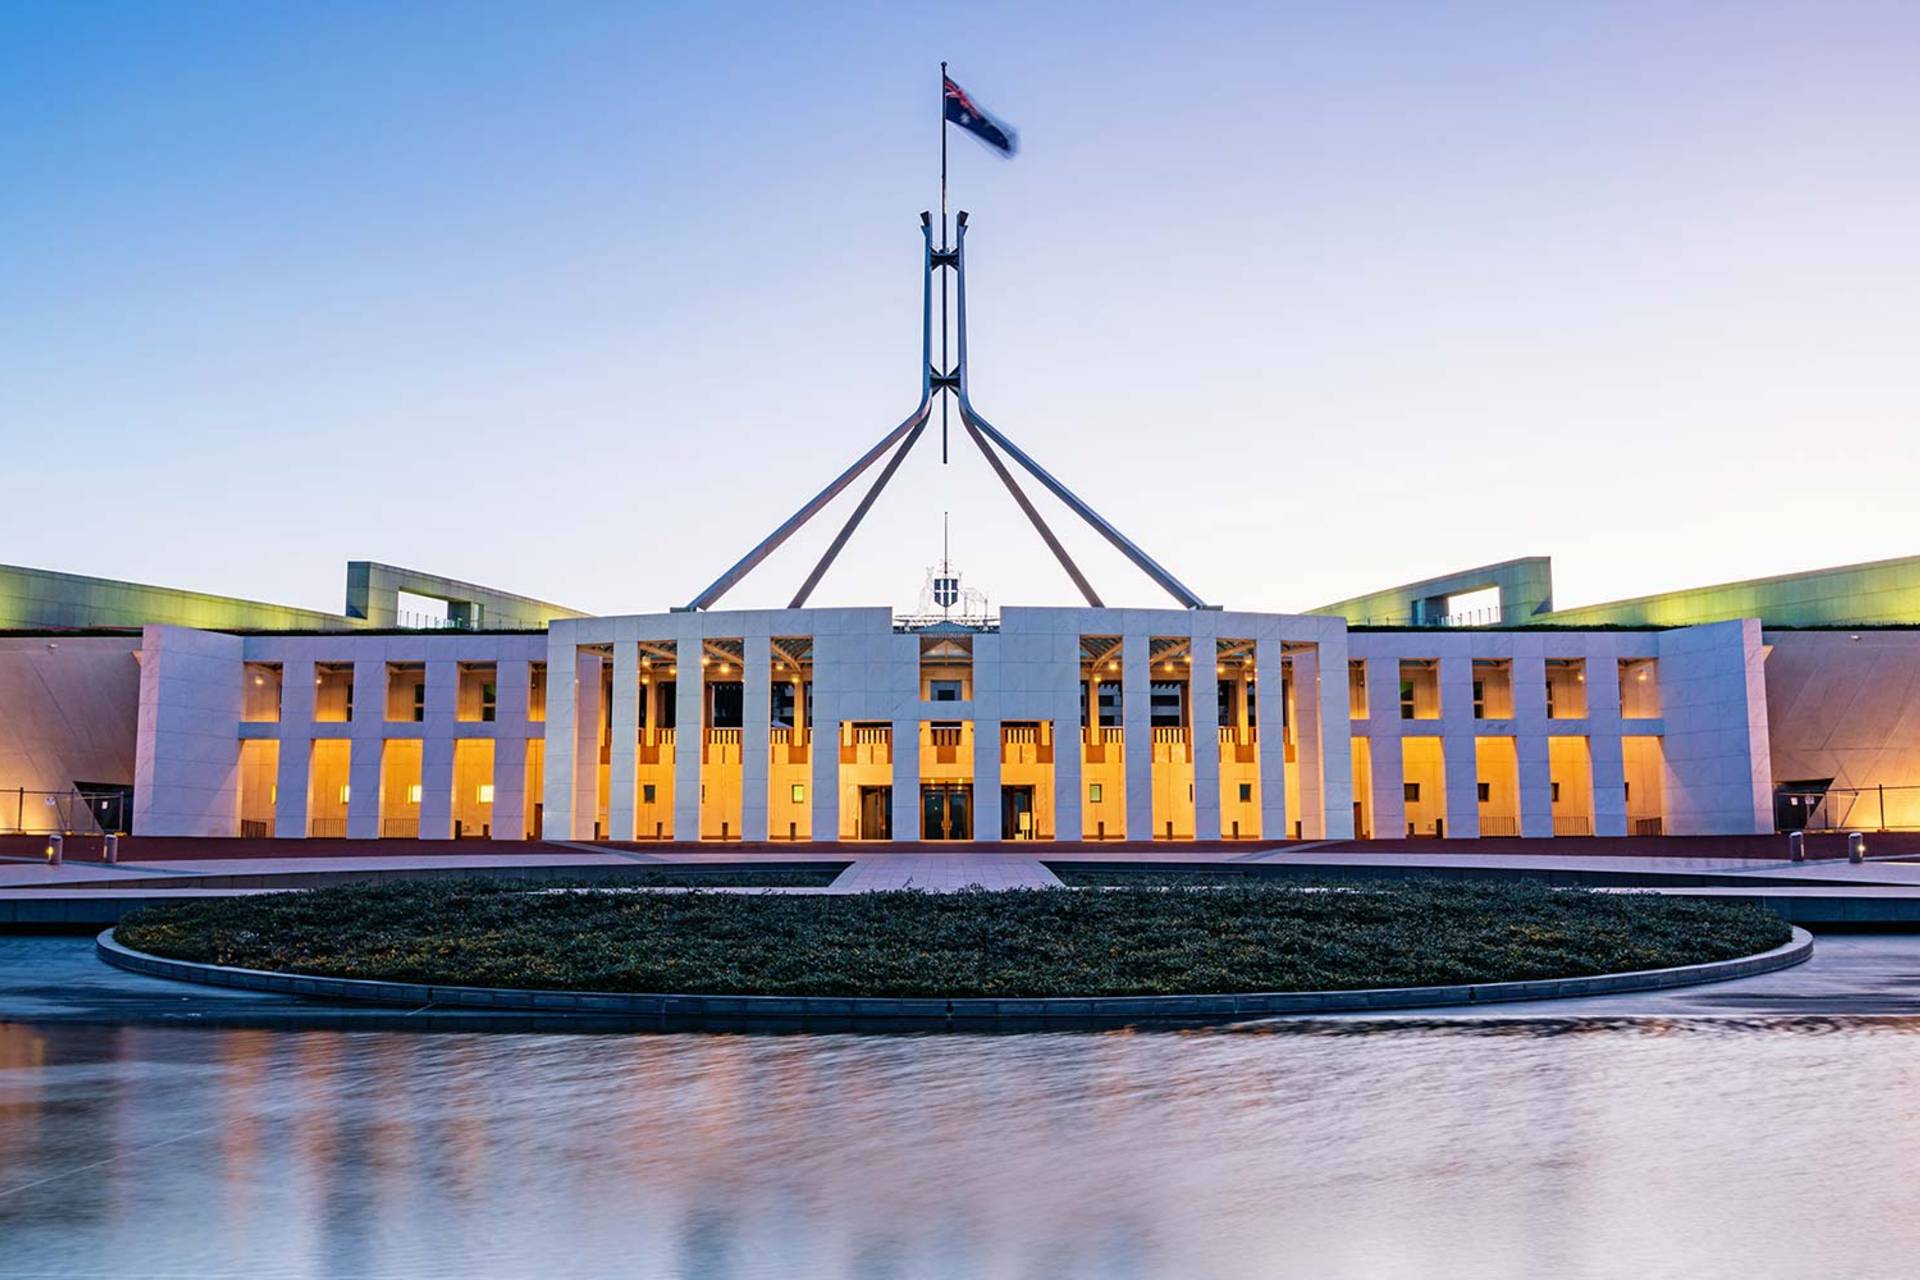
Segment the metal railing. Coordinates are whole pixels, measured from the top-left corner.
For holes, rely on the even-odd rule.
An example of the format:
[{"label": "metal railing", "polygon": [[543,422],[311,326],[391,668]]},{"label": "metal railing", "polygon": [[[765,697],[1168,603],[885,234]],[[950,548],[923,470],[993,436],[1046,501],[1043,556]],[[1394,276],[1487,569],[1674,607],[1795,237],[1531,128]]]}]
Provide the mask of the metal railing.
[{"label": "metal railing", "polygon": [[130,829],[132,814],[130,794],[122,790],[95,792],[78,790],[50,791],[16,788],[9,792],[0,792],[0,832],[11,834],[108,834],[124,834]]},{"label": "metal railing", "polygon": [[1920,785],[1884,785],[1862,788],[1829,788],[1824,791],[1776,792],[1776,825],[1782,830],[1802,830],[1816,832],[1864,830],[1889,831],[1920,830]]}]

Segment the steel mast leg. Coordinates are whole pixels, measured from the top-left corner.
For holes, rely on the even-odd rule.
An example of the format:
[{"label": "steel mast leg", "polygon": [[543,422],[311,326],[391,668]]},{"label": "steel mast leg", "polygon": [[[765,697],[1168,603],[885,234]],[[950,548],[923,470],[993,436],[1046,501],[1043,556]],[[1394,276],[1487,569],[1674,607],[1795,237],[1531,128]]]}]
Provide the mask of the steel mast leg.
[{"label": "steel mast leg", "polygon": [[982,432],[1145,573],[1186,608],[1208,608],[1200,598],[990,424],[971,405],[968,392],[966,293],[964,258],[968,216],[964,210],[957,216],[955,246],[958,401],[962,421],[970,431]]},{"label": "steel mast leg", "polygon": [[829,568],[900,466],[919,438],[930,415],[923,407],[915,425],[881,472],[791,601],[788,608],[802,608],[812,591]]},{"label": "steel mast leg", "polygon": [[1090,606],[1097,608],[1104,607],[1103,602],[982,434],[968,418],[963,409],[962,422],[976,445]]},{"label": "steel mast leg", "polygon": [[[923,240],[922,367],[919,403],[912,414],[784,522],[778,528],[692,600],[681,611],[697,611],[709,608],[859,477],[883,454],[908,435],[916,435],[930,414],[934,375],[931,363],[932,276],[939,267],[933,247],[930,215],[921,213]],[[809,592],[823,566],[802,590]]]}]

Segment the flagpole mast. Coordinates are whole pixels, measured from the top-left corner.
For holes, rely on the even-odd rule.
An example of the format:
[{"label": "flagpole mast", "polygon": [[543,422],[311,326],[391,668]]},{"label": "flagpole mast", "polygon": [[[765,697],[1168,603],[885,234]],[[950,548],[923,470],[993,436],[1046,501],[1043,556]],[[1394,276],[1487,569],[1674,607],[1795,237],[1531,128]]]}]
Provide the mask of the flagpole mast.
[{"label": "flagpole mast", "polygon": [[[947,63],[943,60],[941,64],[940,121],[941,161],[941,249],[944,254],[948,248],[948,128],[946,104]],[[944,272],[941,276],[941,334],[942,352],[941,373],[944,377],[948,371],[948,287]],[[948,415],[950,398],[943,388],[940,394],[942,425],[941,436],[943,465],[948,464]]]}]

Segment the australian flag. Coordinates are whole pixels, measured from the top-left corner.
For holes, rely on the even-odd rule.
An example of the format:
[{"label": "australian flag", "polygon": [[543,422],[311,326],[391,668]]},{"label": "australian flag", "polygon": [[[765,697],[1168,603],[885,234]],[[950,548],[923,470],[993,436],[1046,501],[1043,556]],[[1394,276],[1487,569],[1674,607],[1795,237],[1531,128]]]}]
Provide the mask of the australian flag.
[{"label": "australian flag", "polygon": [[1012,127],[994,117],[979,107],[968,93],[949,77],[944,77],[945,119],[969,132],[1002,157],[1011,158],[1017,151],[1018,135]]}]

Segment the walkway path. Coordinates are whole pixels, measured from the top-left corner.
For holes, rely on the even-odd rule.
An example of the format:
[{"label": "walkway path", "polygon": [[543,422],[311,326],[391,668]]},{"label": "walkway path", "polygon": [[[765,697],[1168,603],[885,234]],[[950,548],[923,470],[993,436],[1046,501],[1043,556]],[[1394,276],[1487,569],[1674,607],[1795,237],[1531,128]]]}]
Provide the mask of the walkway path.
[{"label": "walkway path", "polygon": [[933,857],[911,854],[891,854],[860,858],[852,863],[831,885],[831,891],[844,893],[914,888],[947,893],[973,887],[997,890],[1023,888],[1061,888],[1061,881],[1039,861],[1033,858],[1002,855],[959,854]]}]

